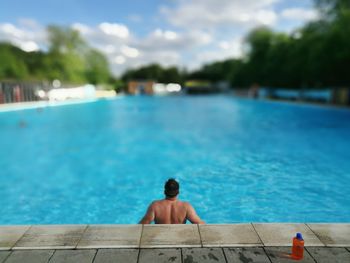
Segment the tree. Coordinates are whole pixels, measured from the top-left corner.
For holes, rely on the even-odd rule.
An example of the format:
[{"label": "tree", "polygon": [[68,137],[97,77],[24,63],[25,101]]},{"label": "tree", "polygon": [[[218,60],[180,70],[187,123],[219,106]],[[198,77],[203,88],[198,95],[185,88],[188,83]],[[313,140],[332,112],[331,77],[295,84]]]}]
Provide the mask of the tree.
[{"label": "tree", "polygon": [[102,53],[95,49],[90,49],[87,53],[85,57],[86,69],[86,78],[89,82],[93,84],[104,83],[108,81],[110,75],[108,62],[106,58]]},{"label": "tree", "polygon": [[122,80],[125,82],[132,80],[151,80],[166,83],[182,83],[184,78],[183,75],[178,68],[174,67],[164,68],[157,64],[150,64],[152,65],[145,66],[139,67],[141,68],[131,69],[127,70],[122,76]]},{"label": "tree", "polygon": [[246,38],[246,42],[248,46],[248,55],[249,59],[247,64],[248,70],[251,76],[251,84],[255,83],[262,84],[266,84],[267,80],[266,68],[266,63],[268,60],[269,51],[271,47],[273,41],[274,33],[269,28],[265,27],[259,27],[250,32]]},{"label": "tree", "polygon": [[48,69],[47,75],[51,80],[56,78],[66,82],[81,83],[87,81],[93,84],[96,84],[108,81],[110,74],[108,62],[105,56],[100,52],[95,49],[90,48],[86,42],[80,36],[79,32],[68,27],[61,27],[52,25],[48,27],[50,46],[49,52],[46,59],[46,65]]},{"label": "tree", "polygon": [[342,15],[348,11],[350,10],[350,1],[348,0],[315,0],[316,7],[320,10],[321,14],[326,18],[333,19]]},{"label": "tree", "polygon": [[47,29],[49,34],[50,48],[45,63],[48,69],[47,75],[51,80],[56,78],[67,82],[80,83],[85,81],[85,74],[84,53],[89,48],[85,42],[80,36],[79,32],[68,27],[61,27],[53,25],[49,25]]},{"label": "tree", "polygon": [[59,26],[55,25],[48,25],[47,29],[49,36],[49,49],[51,52],[68,53],[72,52],[75,53],[81,53],[87,49],[87,45],[85,41],[81,37],[78,31],[68,27]]},{"label": "tree", "polygon": [[24,79],[28,74],[28,70],[26,65],[23,61],[23,58],[25,54],[22,50],[7,43],[0,43],[0,79]]}]

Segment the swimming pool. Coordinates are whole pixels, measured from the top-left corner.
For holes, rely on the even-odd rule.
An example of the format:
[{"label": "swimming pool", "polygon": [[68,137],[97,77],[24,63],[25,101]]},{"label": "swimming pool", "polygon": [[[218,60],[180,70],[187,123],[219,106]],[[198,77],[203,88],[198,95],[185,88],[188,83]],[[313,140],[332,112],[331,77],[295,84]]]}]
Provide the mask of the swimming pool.
[{"label": "swimming pool", "polygon": [[115,100],[102,100],[85,104],[43,108],[42,112],[34,109],[0,113],[0,224],[127,223],[138,223],[151,200],[163,198],[163,182],[170,177],[176,177],[181,183],[180,198],[190,201],[204,220],[209,223],[256,222],[350,222],[350,110],[302,105],[246,100],[223,96],[180,97],[126,97]]}]

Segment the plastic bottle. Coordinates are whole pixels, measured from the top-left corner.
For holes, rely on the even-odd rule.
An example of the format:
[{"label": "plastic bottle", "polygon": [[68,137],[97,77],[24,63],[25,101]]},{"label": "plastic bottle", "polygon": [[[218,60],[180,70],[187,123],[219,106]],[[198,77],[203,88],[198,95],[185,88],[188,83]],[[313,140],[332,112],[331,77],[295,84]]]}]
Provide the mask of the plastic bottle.
[{"label": "plastic bottle", "polygon": [[296,260],[301,260],[303,258],[304,246],[304,241],[301,233],[297,233],[296,235],[297,236],[293,238],[293,242],[292,253],[291,257]]}]

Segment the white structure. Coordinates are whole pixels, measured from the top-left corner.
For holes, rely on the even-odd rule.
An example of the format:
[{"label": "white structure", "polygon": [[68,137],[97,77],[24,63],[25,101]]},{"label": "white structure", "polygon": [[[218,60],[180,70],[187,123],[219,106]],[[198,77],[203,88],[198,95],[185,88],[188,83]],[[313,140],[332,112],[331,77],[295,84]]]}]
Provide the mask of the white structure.
[{"label": "white structure", "polygon": [[95,98],[96,89],[94,85],[88,84],[83,86],[71,88],[61,88],[53,89],[48,92],[47,96],[50,101],[60,101],[70,99],[88,99]]},{"label": "white structure", "polygon": [[181,91],[181,85],[180,85],[176,83],[171,83],[167,84],[161,83],[155,83],[153,86],[153,91],[155,95],[167,95],[172,93],[176,93]]}]

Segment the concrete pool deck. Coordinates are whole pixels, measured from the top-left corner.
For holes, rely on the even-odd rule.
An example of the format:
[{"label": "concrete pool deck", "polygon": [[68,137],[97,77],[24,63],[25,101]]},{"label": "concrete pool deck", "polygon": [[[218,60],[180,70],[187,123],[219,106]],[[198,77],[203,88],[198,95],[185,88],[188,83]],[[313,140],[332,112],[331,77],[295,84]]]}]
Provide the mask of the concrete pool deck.
[{"label": "concrete pool deck", "polygon": [[[273,223],[269,224],[251,223],[253,224],[193,225],[49,225],[15,226],[0,226],[0,262],[22,262],[18,259],[28,259],[32,258],[33,262],[76,262],[113,262],[107,259],[114,259],[114,262],[151,262],[177,262],[283,262],[290,261],[285,255],[290,252],[292,238],[296,232],[302,232],[306,247],[304,260],[299,262],[350,262],[350,224],[293,224],[289,223],[277,224]],[[244,261],[243,258],[251,259],[253,261]]]}]

